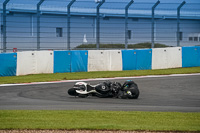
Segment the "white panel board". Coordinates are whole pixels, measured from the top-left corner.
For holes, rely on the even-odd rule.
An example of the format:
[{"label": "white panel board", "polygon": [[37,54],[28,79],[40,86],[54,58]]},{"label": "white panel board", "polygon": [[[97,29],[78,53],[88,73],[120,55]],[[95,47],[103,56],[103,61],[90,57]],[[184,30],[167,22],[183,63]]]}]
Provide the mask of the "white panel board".
[{"label": "white panel board", "polygon": [[35,57],[35,53],[30,51],[26,51],[28,52],[17,52],[17,70],[16,74],[17,76],[21,75],[34,74],[36,73],[36,68],[35,64],[36,62]]},{"label": "white panel board", "polygon": [[35,52],[36,64],[36,73],[53,73],[53,51],[37,51]]},{"label": "white panel board", "polygon": [[88,71],[118,71],[122,70],[122,57],[121,50],[89,50],[88,53]]},{"label": "white panel board", "polygon": [[167,56],[166,49],[161,48],[157,49],[159,48],[155,49],[152,49],[152,69],[163,69],[167,68]]},{"label": "white panel board", "polygon": [[182,67],[182,48],[180,47],[177,47],[173,48],[168,48],[167,51],[167,59],[168,63],[167,66],[168,64],[168,68],[177,68]]},{"label": "white panel board", "polygon": [[152,49],[152,69],[160,69],[175,68],[182,67],[182,51],[181,47],[176,47],[174,48],[160,48]]},{"label": "white panel board", "polygon": [[18,52],[17,55],[17,76],[22,75],[32,74],[47,73],[53,73],[53,51],[28,51],[26,52]]},{"label": "white panel board", "polygon": [[110,55],[110,69],[108,70],[113,71],[121,71],[122,69],[122,55],[121,50],[111,50],[109,51]]},{"label": "white panel board", "polygon": [[88,50],[88,71],[109,71],[109,63],[110,65],[109,59],[110,61],[109,55],[109,51],[101,50]]}]

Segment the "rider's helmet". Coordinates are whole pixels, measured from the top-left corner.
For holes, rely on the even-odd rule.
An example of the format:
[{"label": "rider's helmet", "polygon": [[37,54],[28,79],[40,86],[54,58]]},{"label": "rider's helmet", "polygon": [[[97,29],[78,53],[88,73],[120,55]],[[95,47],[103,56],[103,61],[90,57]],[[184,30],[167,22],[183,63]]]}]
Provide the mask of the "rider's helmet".
[{"label": "rider's helmet", "polygon": [[132,80],[128,80],[124,82],[124,85],[123,83],[121,90],[122,88],[122,91],[134,84],[136,86],[138,85]]},{"label": "rider's helmet", "polygon": [[137,85],[134,81],[130,80],[129,80],[125,81],[125,82],[122,87],[121,92],[119,95],[120,98],[127,99],[125,98],[132,99],[137,99],[139,95],[139,90]]}]

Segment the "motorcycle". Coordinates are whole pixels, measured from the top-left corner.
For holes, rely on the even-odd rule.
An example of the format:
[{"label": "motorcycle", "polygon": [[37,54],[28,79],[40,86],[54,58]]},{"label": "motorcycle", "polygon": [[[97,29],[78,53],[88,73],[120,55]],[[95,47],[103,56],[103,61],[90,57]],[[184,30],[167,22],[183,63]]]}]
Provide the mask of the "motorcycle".
[{"label": "motorcycle", "polygon": [[136,99],[138,98],[140,93],[138,87],[138,86],[135,82],[131,80],[126,80],[122,86],[119,82],[115,82],[107,81],[103,82],[96,85],[91,85],[85,82],[77,82],[73,87],[68,90],[68,94],[72,96],[78,97],[85,98],[89,96],[95,96],[101,98],[113,98],[130,99]]}]

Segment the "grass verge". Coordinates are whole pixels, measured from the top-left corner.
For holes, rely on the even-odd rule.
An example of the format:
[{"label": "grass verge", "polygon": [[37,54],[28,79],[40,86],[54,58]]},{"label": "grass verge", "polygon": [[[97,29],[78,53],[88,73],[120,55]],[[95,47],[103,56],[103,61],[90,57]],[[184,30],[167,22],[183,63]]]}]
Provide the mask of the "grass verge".
[{"label": "grass verge", "polygon": [[160,75],[179,74],[200,73],[200,67],[194,67],[190,68],[181,68],[171,69],[153,70],[139,70],[121,71],[113,71],[95,72],[85,72],[67,73],[63,73],[45,74],[40,74],[21,76],[16,76],[4,77],[0,77],[0,84],[19,83],[41,82],[51,81],[68,80],[84,79],[95,78],[101,78],[120,77],[127,77],[136,76],[155,75]]},{"label": "grass verge", "polygon": [[59,129],[65,129],[70,130],[75,129],[98,130],[132,130],[165,131],[200,131],[200,113],[191,113],[169,112],[141,112],[125,111],[127,112],[121,111],[43,111],[32,111],[20,110],[16,111],[10,110],[0,110],[0,129]]}]

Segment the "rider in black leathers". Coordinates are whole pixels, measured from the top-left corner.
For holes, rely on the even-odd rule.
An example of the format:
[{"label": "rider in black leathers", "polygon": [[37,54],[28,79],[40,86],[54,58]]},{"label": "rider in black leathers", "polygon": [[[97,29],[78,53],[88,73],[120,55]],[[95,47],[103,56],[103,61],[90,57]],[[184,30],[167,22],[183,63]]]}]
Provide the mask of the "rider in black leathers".
[{"label": "rider in black leathers", "polygon": [[137,99],[139,95],[139,90],[137,84],[133,81],[131,80],[127,80],[122,86],[119,82],[112,82],[108,81],[101,83],[97,86],[95,88],[98,93],[95,95],[102,98],[110,97],[113,97],[125,99]]}]

